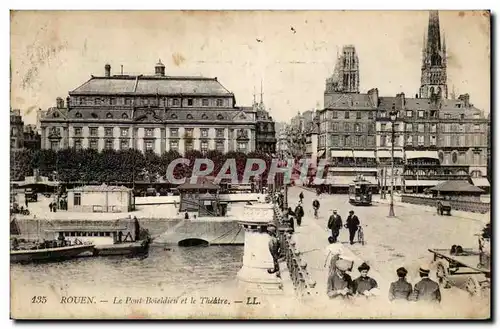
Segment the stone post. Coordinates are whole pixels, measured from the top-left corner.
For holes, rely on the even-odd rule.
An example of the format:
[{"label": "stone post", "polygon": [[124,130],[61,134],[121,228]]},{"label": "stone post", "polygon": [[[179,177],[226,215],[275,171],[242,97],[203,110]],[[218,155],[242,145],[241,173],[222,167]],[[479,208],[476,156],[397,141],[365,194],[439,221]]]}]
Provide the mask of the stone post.
[{"label": "stone post", "polygon": [[274,221],[274,212],[273,205],[269,203],[259,203],[251,205],[245,205],[244,214],[242,218],[239,222],[245,230],[245,239],[244,246],[243,265],[237,275],[240,287],[247,292],[255,292],[261,294],[282,294],[282,286],[281,279],[276,276],[276,273],[269,274],[267,270],[273,268],[273,260],[269,250],[269,241],[270,237],[267,231],[268,224]]}]

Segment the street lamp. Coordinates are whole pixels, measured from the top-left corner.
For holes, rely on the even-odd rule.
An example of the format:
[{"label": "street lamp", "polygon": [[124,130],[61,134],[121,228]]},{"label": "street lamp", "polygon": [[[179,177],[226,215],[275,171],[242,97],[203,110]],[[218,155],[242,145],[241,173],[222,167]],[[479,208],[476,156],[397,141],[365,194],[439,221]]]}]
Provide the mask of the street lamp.
[{"label": "street lamp", "polygon": [[395,129],[395,122],[397,118],[398,113],[397,111],[393,109],[389,114],[391,122],[391,183],[390,198],[390,202],[389,217],[395,217],[394,208],[394,198],[393,194],[394,186],[394,151]]}]

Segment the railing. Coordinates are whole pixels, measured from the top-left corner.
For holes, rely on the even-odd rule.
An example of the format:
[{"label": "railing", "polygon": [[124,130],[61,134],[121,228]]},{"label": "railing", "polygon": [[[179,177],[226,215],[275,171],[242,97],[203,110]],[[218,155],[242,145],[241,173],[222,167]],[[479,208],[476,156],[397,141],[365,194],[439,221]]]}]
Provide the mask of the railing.
[{"label": "railing", "polygon": [[453,210],[456,210],[468,212],[479,213],[483,214],[489,212],[491,208],[490,204],[478,201],[462,200],[452,200],[441,198],[419,196],[403,195],[401,201],[406,203],[436,207],[438,201],[442,200],[448,202]]},{"label": "railing", "polygon": [[295,241],[292,240],[292,230],[288,223],[282,222],[282,213],[276,204],[274,208],[275,213],[275,217],[278,229],[277,232],[280,244],[281,254],[280,256],[285,258],[285,259],[290,276],[292,282],[296,293],[301,296],[308,296],[312,295],[311,289],[316,286],[316,282],[312,280],[307,270],[307,264],[301,257],[301,252],[297,249]]}]

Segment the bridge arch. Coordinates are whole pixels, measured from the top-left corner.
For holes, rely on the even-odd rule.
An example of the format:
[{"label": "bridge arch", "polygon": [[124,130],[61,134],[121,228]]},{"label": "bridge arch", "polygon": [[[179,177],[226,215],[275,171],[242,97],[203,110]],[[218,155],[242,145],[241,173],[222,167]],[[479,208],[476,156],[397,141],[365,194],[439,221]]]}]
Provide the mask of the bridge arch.
[{"label": "bridge arch", "polygon": [[182,247],[201,246],[208,246],[209,244],[209,242],[203,239],[197,238],[188,238],[186,239],[181,240],[178,242],[178,246]]}]

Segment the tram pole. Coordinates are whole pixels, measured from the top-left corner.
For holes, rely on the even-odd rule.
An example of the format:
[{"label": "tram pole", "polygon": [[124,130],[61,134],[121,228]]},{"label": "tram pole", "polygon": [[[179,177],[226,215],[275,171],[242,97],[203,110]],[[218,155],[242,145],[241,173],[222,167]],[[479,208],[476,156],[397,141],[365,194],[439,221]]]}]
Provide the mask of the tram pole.
[{"label": "tram pole", "polygon": [[393,111],[390,112],[391,126],[391,181],[390,200],[389,217],[395,217],[394,206],[394,152],[395,130],[395,125],[394,125],[397,118],[397,112],[393,110]]}]

